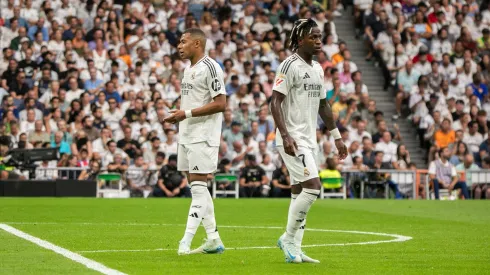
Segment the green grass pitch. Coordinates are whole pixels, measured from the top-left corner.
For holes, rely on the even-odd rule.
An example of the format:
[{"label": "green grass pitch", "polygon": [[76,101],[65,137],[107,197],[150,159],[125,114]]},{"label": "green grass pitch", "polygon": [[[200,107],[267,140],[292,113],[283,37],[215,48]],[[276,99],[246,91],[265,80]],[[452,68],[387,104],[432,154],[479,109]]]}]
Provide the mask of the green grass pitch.
[{"label": "green grass pitch", "polygon": [[[318,200],[308,214],[307,227],[316,231],[306,231],[303,245],[321,245],[304,249],[310,256],[321,260],[321,264],[286,264],[281,251],[274,247],[285,226],[289,200],[246,200],[222,199],[214,200],[219,231],[227,250],[221,255],[199,255],[177,256],[176,249],[184,231],[190,199],[134,199],[128,200],[76,199],[8,199],[0,199],[0,222],[74,252],[116,270],[129,274],[490,274],[490,201],[404,201],[382,200]],[[0,274],[98,274],[83,265],[4,231],[0,229]],[[358,231],[402,235],[413,238],[402,242],[377,242],[397,239],[392,236],[342,232]],[[199,247],[205,235],[201,226],[191,248]],[[369,243],[360,245],[351,243]]]}]

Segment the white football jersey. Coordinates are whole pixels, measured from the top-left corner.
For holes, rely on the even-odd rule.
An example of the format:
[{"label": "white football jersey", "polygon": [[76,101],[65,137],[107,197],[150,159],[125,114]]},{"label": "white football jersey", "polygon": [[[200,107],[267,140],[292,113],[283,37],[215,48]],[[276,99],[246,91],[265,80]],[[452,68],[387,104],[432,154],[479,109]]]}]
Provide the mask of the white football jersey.
[{"label": "white football jersey", "polygon": [[[205,55],[202,59],[197,62],[194,66],[190,66],[185,69],[181,87],[181,110],[189,110],[203,106],[213,101],[213,98],[221,94],[226,95],[223,72],[217,62]],[[179,144],[191,144],[205,141],[211,146],[219,146],[220,142],[221,129],[222,125],[222,112],[207,116],[187,118],[179,123]]]},{"label": "white football jersey", "polygon": [[[273,90],[281,93],[286,96],[282,104],[282,109],[287,131],[300,147],[317,148],[316,136],[317,120],[320,99],[326,99],[326,93],[324,87],[324,73],[320,64],[314,60],[311,66],[303,60],[298,54],[294,54],[286,59],[279,65],[273,87]],[[276,145],[282,146],[283,142],[278,128],[276,131]]]}]

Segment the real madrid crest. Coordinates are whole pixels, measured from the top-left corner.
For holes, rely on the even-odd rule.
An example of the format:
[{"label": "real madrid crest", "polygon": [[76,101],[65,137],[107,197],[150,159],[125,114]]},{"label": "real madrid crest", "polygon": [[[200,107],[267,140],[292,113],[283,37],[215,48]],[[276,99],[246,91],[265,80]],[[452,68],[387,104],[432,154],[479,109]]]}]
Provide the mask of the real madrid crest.
[{"label": "real madrid crest", "polygon": [[306,177],[310,175],[310,172],[309,171],[305,166],[304,171],[304,176],[306,176]]}]

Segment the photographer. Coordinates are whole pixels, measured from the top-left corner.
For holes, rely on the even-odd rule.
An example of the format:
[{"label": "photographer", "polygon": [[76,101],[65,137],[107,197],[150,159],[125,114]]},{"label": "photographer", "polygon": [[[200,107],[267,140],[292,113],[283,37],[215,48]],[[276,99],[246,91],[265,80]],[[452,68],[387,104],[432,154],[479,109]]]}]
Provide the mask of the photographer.
[{"label": "photographer", "polygon": [[168,164],[162,167],[160,171],[159,179],[154,189],[153,194],[156,197],[191,197],[190,187],[188,186],[186,178],[182,173],[177,170],[177,155],[173,155],[169,156],[168,160]]}]

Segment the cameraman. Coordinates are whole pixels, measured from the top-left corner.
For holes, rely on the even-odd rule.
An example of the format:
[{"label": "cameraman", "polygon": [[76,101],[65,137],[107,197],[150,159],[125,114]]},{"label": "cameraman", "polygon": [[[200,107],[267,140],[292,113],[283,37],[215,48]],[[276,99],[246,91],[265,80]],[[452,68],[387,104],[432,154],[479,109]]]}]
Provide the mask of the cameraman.
[{"label": "cameraman", "polygon": [[159,178],[157,184],[154,189],[153,194],[156,197],[191,197],[191,193],[185,176],[181,172],[177,170],[177,155],[174,154],[169,156],[168,160],[168,164],[162,167],[160,171]]},{"label": "cameraman", "polygon": [[4,158],[8,155],[9,149],[10,151],[11,140],[9,136],[0,136],[0,162],[2,167],[3,167],[0,171],[0,180],[24,180],[27,178],[26,177],[20,174],[15,171],[15,167],[7,165],[7,163],[3,163]]}]

